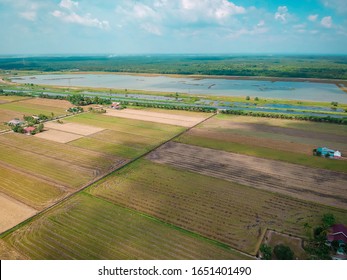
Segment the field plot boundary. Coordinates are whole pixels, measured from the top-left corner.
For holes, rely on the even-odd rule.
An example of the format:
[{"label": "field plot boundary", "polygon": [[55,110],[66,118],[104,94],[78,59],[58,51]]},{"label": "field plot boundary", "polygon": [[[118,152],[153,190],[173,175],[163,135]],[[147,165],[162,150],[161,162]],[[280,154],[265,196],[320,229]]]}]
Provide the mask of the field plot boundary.
[{"label": "field plot boundary", "polygon": [[[10,223],[7,217],[7,219],[0,218],[3,220],[4,224],[0,227],[0,232],[5,232],[18,224],[19,224],[38,213],[38,211],[30,206],[13,198],[12,197],[7,195],[2,192],[0,192],[0,198],[2,210],[3,212],[5,211],[4,207],[9,208],[6,213],[9,214],[9,209],[11,212],[10,211],[11,215],[16,221],[14,223],[12,218]],[[17,212],[19,211],[20,213]]]},{"label": "field plot boundary", "polygon": [[199,123],[205,119],[204,117],[194,117],[178,115],[147,111],[131,109],[125,109],[121,111],[108,109],[105,115],[110,116],[139,120],[153,122],[161,123],[165,124],[182,126],[186,127],[190,127],[195,125]]},{"label": "field plot boundary", "polygon": [[94,179],[70,194],[59,200],[43,210],[30,217],[26,220],[5,231],[0,234],[0,238],[3,238],[10,234],[18,228],[24,225],[38,217],[49,211],[60,204],[63,203],[72,197],[93,186],[95,183],[100,182],[106,178],[112,175],[113,173],[122,169],[141,158],[143,158],[154,150],[160,147],[178,137],[193,128],[197,126],[216,115],[217,114],[212,114],[212,115],[203,120],[192,127],[184,130],[176,134],[169,139],[162,143],[156,146],[145,153],[134,158],[130,160],[123,160],[127,162],[120,163],[107,173],[100,176]]},{"label": "field plot boundary", "polygon": [[347,174],[338,172],[312,168],[293,164],[238,154],[174,142],[170,142],[149,154],[147,158],[157,163],[167,164],[192,171],[249,186],[278,193],[285,194],[297,198],[305,199],[314,202],[340,208],[347,209]]}]

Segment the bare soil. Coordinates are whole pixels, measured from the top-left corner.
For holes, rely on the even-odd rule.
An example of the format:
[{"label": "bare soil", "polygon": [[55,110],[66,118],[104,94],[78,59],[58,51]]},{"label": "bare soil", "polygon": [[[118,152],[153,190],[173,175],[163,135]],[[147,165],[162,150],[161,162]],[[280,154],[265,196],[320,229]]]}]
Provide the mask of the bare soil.
[{"label": "bare soil", "polygon": [[43,139],[48,140],[54,141],[60,143],[67,143],[81,138],[85,136],[77,134],[51,129],[44,131],[35,135],[35,137]]},{"label": "bare soil", "polygon": [[1,207],[0,220],[0,233],[5,231],[9,229],[28,218],[37,213],[37,211],[29,206],[18,201],[2,193],[0,193],[0,203]]},{"label": "bare soil", "polygon": [[239,129],[247,131],[267,133],[272,133],[305,138],[316,139],[325,141],[334,142],[347,143],[347,136],[339,135],[331,133],[325,133],[314,131],[299,129],[289,128],[256,123],[252,123],[236,122],[229,120],[212,119],[205,123],[203,128],[212,128],[235,129]]},{"label": "bare soil", "polygon": [[155,112],[140,110],[128,109],[123,110],[107,110],[106,115],[111,116],[126,118],[138,120],[154,122],[180,126],[187,127],[191,127],[195,125],[205,119],[204,117],[197,117],[178,115],[170,114]]},{"label": "bare soil", "polygon": [[219,140],[226,141],[233,143],[237,143],[249,145],[253,146],[262,147],[278,150],[300,153],[308,155],[312,155],[313,149],[317,147],[315,145],[311,145],[286,141],[277,140],[266,138],[252,137],[241,135],[235,133],[231,133],[217,132],[212,130],[206,129],[195,128],[186,134],[190,135],[202,137]]},{"label": "bare soil", "polygon": [[91,135],[93,134],[104,130],[105,129],[93,126],[85,125],[74,123],[62,123],[62,124],[52,121],[54,122],[49,122],[45,123],[45,128],[52,129],[60,131],[79,135],[86,136]]},{"label": "bare soil", "polygon": [[297,198],[340,208],[347,209],[347,174],[331,171],[306,167],[299,165],[248,156],[178,143],[170,142],[149,154],[147,158],[155,162],[171,165],[180,168],[223,179],[245,185],[273,192],[287,195]]},{"label": "bare soil", "polygon": [[67,109],[74,106],[69,102],[65,100],[50,99],[42,98],[35,98],[24,101],[24,102],[28,104],[32,104],[46,106],[61,108]]}]

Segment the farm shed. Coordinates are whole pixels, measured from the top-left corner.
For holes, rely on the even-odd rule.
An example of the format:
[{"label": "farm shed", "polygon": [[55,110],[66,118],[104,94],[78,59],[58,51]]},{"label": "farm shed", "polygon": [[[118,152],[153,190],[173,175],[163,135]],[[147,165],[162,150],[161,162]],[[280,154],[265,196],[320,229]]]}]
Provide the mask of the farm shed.
[{"label": "farm shed", "polygon": [[13,125],[14,126],[23,124],[24,122],[18,119],[12,119],[14,120],[10,120],[8,123],[9,125]]},{"label": "farm shed", "polygon": [[330,158],[341,158],[341,152],[337,151],[324,147],[320,147],[318,148],[313,150],[314,155]]}]

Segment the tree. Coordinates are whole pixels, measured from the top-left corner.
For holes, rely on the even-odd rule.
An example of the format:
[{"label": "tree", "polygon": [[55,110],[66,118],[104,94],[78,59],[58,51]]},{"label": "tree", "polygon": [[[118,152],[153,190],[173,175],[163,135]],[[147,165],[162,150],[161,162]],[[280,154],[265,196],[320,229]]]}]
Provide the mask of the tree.
[{"label": "tree", "polygon": [[324,214],[322,218],[322,224],[325,230],[326,229],[330,227],[335,224],[335,218],[333,214],[329,213],[325,214]]},{"label": "tree", "polygon": [[274,249],[274,253],[277,259],[280,260],[290,260],[294,259],[294,255],[293,251],[289,247],[282,244],[278,244],[280,245],[276,245]]},{"label": "tree", "polygon": [[250,100],[250,96],[246,96],[246,100]]},{"label": "tree", "polygon": [[264,260],[271,260],[272,258],[272,248],[266,244],[261,244],[260,249],[260,253],[261,251]]}]

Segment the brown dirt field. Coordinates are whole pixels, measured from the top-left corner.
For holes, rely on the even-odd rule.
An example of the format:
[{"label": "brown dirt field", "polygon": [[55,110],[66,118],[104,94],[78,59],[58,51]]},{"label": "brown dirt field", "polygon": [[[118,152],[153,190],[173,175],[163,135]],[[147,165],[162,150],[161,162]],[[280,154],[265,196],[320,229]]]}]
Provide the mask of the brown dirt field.
[{"label": "brown dirt field", "polygon": [[338,135],[330,133],[323,133],[315,131],[311,131],[299,129],[289,128],[269,125],[256,123],[252,123],[236,122],[232,120],[222,120],[214,118],[207,121],[209,122],[204,123],[204,128],[215,128],[237,130],[251,131],[257,133],[257,132],[268,133],[272,133],[286,135],[290,136],[308,138],[315,139],[324,141],[346,143],[347,141],[347,137],[342,135]]},{"label": "brown dirt field", "polygon": [[2,240],[0,238],[0,260],[24,260],[29,259],[23,255]]},{"label": "brown dirt field", "polygon": [[300,153],[308,155],[312,155],[312,150],[317,146],[298,143],[294,143],[285,141],[275,140],[272,139],[251,137],[235,134],[230,133],[218,132],[212,130],[206,129],[195,128],[186,134],[197,136],[226,141],[233,143],[237,143],[255,146],[268,148],[285,151]]},{"label": "brown dirt field", "polygon": [[22,113],[12,111],[0,108],[0,123],[8,122],[9,121],[15,118],[19,118],[22,119],[23,115]]},{"label": "brown dirt field", "polygon": [[43,139],[48,140],[54,141],[60,143],[66,143],[79,139],[83,137],[83,135],[81,135],[70,133],[52,129],[50,129],[45,131],[44,131],[35,135],[35,137]]},{"label": "brown dirt field", "polygon": [[21,102],[23,103],[39,105],[54,107],[67,109],[74,106],[69,102],[65,100],[48,99],[44,98],[35,98],[24,101]]},{"label": "brown dirt field", "polygon": [[38,212],[34,209],[2,193],[0,193],[0,203],[1,207],[0,222],[0,233],[5,231],[9,229],[28,218]]},{"label": "brown dirt field", "polygon": [[173,142],[169,142],[158,149],[149,154],[147,158],[155,162],[170,165],[210,176],[269,191],[283,194],[297,198],[327,205],[340,208],[347,209],[347,174],[320,169],[316,169],[288,163],[220,151]]},{"label": "brown dirt field", "polygon": [[47,128],[57,130],[64,132],[80,135],[85,136],[91,135],[93,134],[104,130],[103,128],[99,128],[94,126],[85,125],[74,123],[65,123],[61,124],[53,121],[54,122],[49,122],[45,123],[45,128]]},{"label": "brown dirt field", "polygon": [[126,118],[138,120],[154,122],[181,126],[188,127],[192,127],[206,118],[198,117],[186,116],[170,114],[155,112],[141,110],[127,109],[118,111],[120,110],[107,110],[106,115],[111,116]]}]

